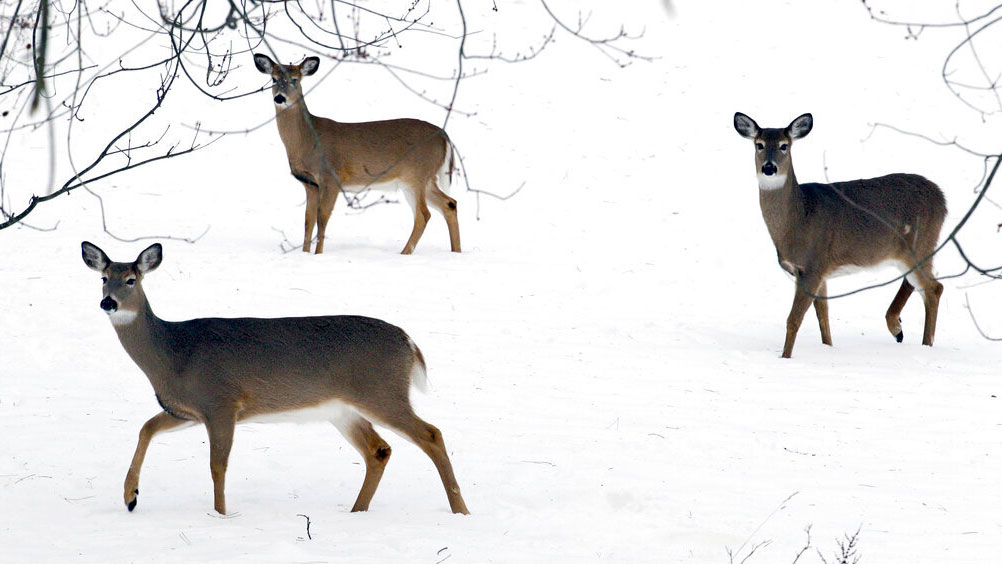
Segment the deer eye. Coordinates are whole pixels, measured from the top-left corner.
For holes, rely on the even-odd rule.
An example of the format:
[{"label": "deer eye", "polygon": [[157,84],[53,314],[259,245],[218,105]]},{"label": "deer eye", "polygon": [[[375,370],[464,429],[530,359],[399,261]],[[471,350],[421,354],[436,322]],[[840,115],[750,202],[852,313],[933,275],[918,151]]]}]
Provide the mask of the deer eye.
[{"label": "deer eye", "polygon": [[131,278],[126,281],[126,284],[130,286],[134,286],[136,282],[136,280],[135,278]]},{"label": "deer eye", "polygon": [[761,151],[762,150],[764,149],[764,144],[759,142],[757,143],[756,144],[756,149]]},{"label": "deer eye", "polygon": [[780,150],[785,152],[786,151],[788,150],[788,144],[784,144],[786,143],[780,145]]}]

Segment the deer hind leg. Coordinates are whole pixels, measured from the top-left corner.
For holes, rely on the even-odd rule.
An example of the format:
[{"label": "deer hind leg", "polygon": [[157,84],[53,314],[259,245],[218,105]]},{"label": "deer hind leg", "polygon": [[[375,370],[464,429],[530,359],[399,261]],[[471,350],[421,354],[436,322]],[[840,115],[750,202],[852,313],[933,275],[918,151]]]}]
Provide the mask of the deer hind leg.
[{"label": "deer hind leg", "polygon": [[460,236],[458,220],[458,216],[457,201],[443,192],[439,187],[438,178],[433,177],[428,186],[427,194],[429,202],[441,212],[447,223],[450,237],[451,249],[452,252],[461,252]]},{"label": "deer hind leg", "polygon": [[885,317],[888,329],[899,343],[903,341],[903,328],[902,330],[900,315],[907,301],[914,290],[914,286],[905,278],[890,305],[886,313]]},{"label": "deer hind leg", "polygon": [[303,182],[305,188],[306,194],[305,223],[303,248],[303,252],[309,253],[313,237],[313,233],[317,220],[319,209],[319,190],[316,185]]},{"label": "deer hind leg", "polygon": [[340,191],[339,183],[336,182],[324,181],[319,190],[319,214],[317,236],[316,254],[322,254],[324,246],[325,234],[326,228],[336,201]]},{"label": "deer hind leg", "polygon": [[160,412],[145,423],[141,429],[137,446],[124,483],[124,500],[129,512],[133,511],[138,501],[138,485],[141,468],[149,445],[153,437],[161,432],[166,431],[192,422],[175,417],[165,412]]},{"label": "deer hind leg", "polygon": [[452,513],[470,514],[461,494],[440,430],[416,416],[410,409],[394,411],[389,419],[380,421],[396,430],[415,444],[431,458],[439,474],[446,492]]},{"label": "deer hind leg", "polygon": [[228,459],[232,445],[236,420],[235,416],[228,416],[220,414],[206,422],[210,446],[210,467],[214,490],[214,507],[217,512],[226,515],[225,491],[225,476],[228,463]]},{"label": "deer hind leg", "polygon": [[933,276],[931,265],[927,264],[917,268],[910,276],[912,284],[920,288],[924,300],[925,310],[925,321],[922,345],[933,346],[938,312],[939,301],[944,288]]},{"label": "deer hind leg", "polygon": [[371,500],[378,486],[392,451],[389,445],[378,435],[369,421],[360,417],[348,420],[337,420],[331,421],[364,458],[366,469],[364,480],[357,498],[351,510],[352,512],[367,511]]},{"label": "deer hind leg", "polygon": [[808,309],[814,301],[822,282],[821,278],[813,273],[798,272],[794,300],[787,321],[786,337],[782,357],[790,358],[798,330]]},{"label": "deer hind leg", "polygon": [[828,306],[826,282],[822,282],[816,294],[818,297],[814,299],[813,303],[818,320],[823,344],[831,346],[832,344],[828,313]]},{"label": "deer hind leg", "polygon": [[425,229],[427,222],[430,217],[430,212],[427,206],[425,191],[420,191],[413,189],[417,184],[412,181],[408,181],[404,190],[404,194],[414,213],[414,224],[411,235],[401,253],[405,255],[412,254]]}]

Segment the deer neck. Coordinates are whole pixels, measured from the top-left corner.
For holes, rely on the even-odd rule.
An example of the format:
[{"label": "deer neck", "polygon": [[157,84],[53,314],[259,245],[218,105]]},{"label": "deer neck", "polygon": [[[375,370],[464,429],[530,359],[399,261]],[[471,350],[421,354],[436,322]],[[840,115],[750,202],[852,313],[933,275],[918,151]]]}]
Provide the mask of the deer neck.
[{"label": "deer neck", "polygon": [[763,217],[775,246],[781,257],[789,253],[787,242],[801,230],[805,221],[804,202],[803,193],[791,167],[781,187],[770,186],[766,187],[760,183],[760,205]]},{"label": "deer neck", "polygon": [[115,312],[112,316],[112,323],[123,347],[136,364],[142,369],[159,395],[166,385],[167,381],[174,372],[174,361],[176,357],[170,350],[169,325],[154,314],[144,294],[141,294],[141,305],[135,313]]},{"label": "deer neck", "polygon": [[310,113],[302,97],[297,102],[285,108],[276,107],[276,120],[281,140],[286,148],[288,160],[294,173],[310,173],[314,167],[311,156],[315,154],[314,150],[319,143],[316,137],[320,125],[319,119]]},{"label": "deer neck", "polygon": [[317,118],[310,113],[302,96],[297,102],[284,108],[276,106],[276,120],[280,136],[288,148],[290,143],[296,144],[312,138],[311,126],[316,127]]}]

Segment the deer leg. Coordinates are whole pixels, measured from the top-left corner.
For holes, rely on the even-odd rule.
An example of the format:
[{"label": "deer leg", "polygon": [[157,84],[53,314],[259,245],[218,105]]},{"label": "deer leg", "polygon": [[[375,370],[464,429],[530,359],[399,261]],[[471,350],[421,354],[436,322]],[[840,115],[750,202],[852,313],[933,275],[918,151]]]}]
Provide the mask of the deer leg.
[{"label": "deer leg", "polygon": [[138,483],[141,469],[149,444],[154,436],[159,433],[191,422],[171,415],[166,412],[160,412],[145,423],[141,429],[137,446],[124,483],[124,499],[129,512],[133,511],[137,503],[138,489]]},{"label": "deer leg", "polygon": [[822,282],[816,293],[817,297],[814,299],[813,303],[818,320],[823,344],[831,346],[832,344],[828,314],[828,307],[826,282]]},{"label": "deer leg", "polygon": [[320,189],[319,218],[318,222],[316,254],[322,254],[324,245],[325,233],[330,217],[340,190],[338,183],[324,182]]},{"label": "deer leg", "polygon": [[915,282],[922,287],[922,295],[924,300],[925,310],[925,321],[922,345],[933,346],[938,312],[939,301],[944,289],[943,285],[934,279],[931,270],[931,266],[925,265],[915,272]]},{"label": "deer leg", "polygon": [[319,188],[315,185],[303,182],[305,188],[306,194],[305,223],[305,232],[303,246],[303,252],[309,253],[313,236],[314,228],[316,224],[319,208]]},{"label": "deer leg", "polygon": [[368,420],[360,417],[350,421],[333,421],[334,424],[364,458],[366,469],[365,477],[357,498],[351,510],[352,512],[367,511],[371,500],[378,486],[391,454],[391,448],[376,432]]},{"label": "deer leg", "polygon": [[464,501],[442,438],[441,432],[434,426],[420,419],[409,409],[401,409],[391,413],[389,418],[379,420],[383,423],[393,428],[413,442],[430,457],[437,469],[446,492],[452,513],[470,514]]},{"label": "deer leg", "polygon": [[923,345],[933,346],[937,319],[939,302],[944,288],[941,283],[935,282],[932,287],[926,290],[923,294],[925,301],[925,321],[923,339]]},{"label": "deer leg", "polygon": [[210,445],[210,467],[214,488],[214,508],[218,513],[226,515],[225,492],[225,476],[228,463],[228,459],[232,445],[236,417],[218,415],[206,422]]},{"label": "deer leg", "polygon": [[888,329],[899,343],[903,341],[903,330],[901,326],[901,322],[900,315],[907,301],[913,292],[914,288],[907,279],[903,279],[900,287],[896,295],[892,301],[886,313],[885,317]]},{"label": "deer leg", "polygon": [[412,432],[409,436],[432,460],[436,467],[445,488],[452,513],[470,514],[461,494],[440,430],[414,415],[414,422]]},{"label": "deer leg", "polygon": [[405,194],[414,211],[414,224],[412,232],[401,254],[407,255],[412,254],[425,229],[427,222],[430,217],[430,212],[427,206],[426,199],[424,191],[412,191],[414,185],[412,184],[405,188]]},{"label": "deer leg", "polygon": [[805,314],[814,300],[822,280],[815,273],[798,272],[794,300],[787,321],[787,329],[782,358],[790,358],[798,330]]},{"label": "deer leg", "polygon": [[457,203],[455,199],[449,196],[439,189],[437,178],[433,178],[429,184],[429,188],[427,192],[428,200],[441,212],[447,223],[450,237],[451,249],[452,252],[461,252],[460,235],[459,229]]}]

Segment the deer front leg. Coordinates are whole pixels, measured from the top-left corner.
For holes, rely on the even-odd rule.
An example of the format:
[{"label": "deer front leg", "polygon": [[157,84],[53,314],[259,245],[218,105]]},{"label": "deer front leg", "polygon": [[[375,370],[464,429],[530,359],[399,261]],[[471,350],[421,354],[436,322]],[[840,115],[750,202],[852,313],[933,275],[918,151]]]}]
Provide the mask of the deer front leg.
[{"label": "deer front leg", "polygon": [[303,252],[309,253],[313,236],[313,232],[316,224],[319,210],[319,189],[315,184],[303,182],[306,193],[305,224],[303,248]]},{"label": "deer front leg", "polygon": [[340,193],[340,185],[336,182],[324,181],[321,185],[320,191],[319,216],[317,234],[316,254],[322,254],[324,246],[326,228],[339,193]]},{"label": "deer front leg", "polygon": [[141,468],[150,442],[155,435],[161,432],[191,422],[172,416],[165,412],[160,412],[145,423],[141,429],[137,446],[124,483],[124,500],[129,512],[133,511],[137,504],[138,484]]},{"label": "deer front leg", "polygon": [[796,280],[796,286],[793,304],[787,320],[787,329],[782,358],[790,358],[798,330],[805,314],[817,295],[822,281],[816,273],[799,271]]},{"label": "deer front leg", "polygon": [[828,313],[827,288],[826,282],[823,281],[816,293],[817,297],[813,301],[819,324],[823,344],[831,346],[832,344]]},{"label": "deer front leg", "polygon": [[236,417],[220,414],[206,422],[210,445],[210,467],[214,488],[214,508],[218,513],[226,515],[225,492],[225,477],[228,461],[233,439]]}]

